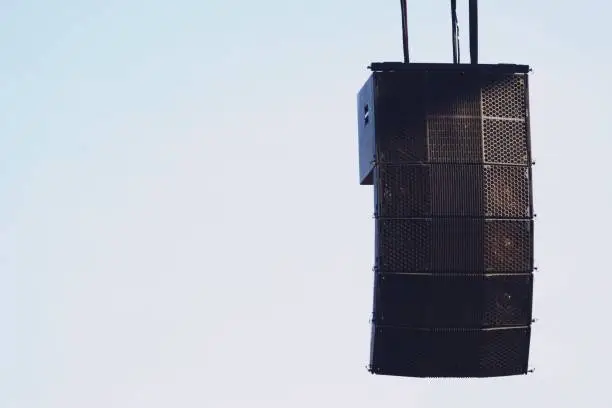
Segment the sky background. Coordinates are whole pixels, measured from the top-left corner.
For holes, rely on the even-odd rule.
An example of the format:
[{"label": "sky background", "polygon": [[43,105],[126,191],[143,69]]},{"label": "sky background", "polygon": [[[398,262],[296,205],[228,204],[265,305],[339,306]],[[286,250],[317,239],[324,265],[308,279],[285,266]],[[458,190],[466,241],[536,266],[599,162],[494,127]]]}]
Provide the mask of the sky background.
[{"label": "sky background", "polygon": [[[0,408],[316,407],[519,407],[612,407],[608,376],[612,361],[608,313],[612,308],[610,262],[612,184],[610,180],[612,65],[609,38],[611,3],[588,0],[578,2],[545,0],[481,1],[481,61],[531,64],[531,101],[535,184],[537,272],[531,362],[536,374],[512,378],[469,380],[425,380],[373,376],[368,373],[373,251],[372,188],[358,185],[356,93],[368,76],[368,62],[401,60],[400,9],[397,1],[334,0],[285,1],[1,0],[0,17]],[[411,51],[414,62],[451,62],[449,1],[409,1]],[[467,58],[467,1],[460,1],[463,56]]]}]

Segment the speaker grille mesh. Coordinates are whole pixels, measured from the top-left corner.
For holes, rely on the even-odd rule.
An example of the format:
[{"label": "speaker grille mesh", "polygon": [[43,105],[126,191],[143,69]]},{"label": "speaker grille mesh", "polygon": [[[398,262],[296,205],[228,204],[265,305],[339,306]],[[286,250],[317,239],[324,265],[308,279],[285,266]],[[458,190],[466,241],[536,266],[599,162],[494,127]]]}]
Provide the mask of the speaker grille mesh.
[{"label": "speaker grille mesh", "polygon": [[394,272],[427,271],[431,270],[431,256],[433,242],[432,235],[432,220],[377,220],[377,235],[376,239],[377,243],[377,260],[376,269],[382,272]]},{"label": "speaker grille mesh", "polygon": [[488,278],[483,286],[484,302],[483,310],[484,314],[482,318],[483,326],[493,327],[516,326],[530,326],[532,317],[532,299],[533,281],[532,274],[525,275],[511,276],[507,275]]},{"label": "speaker grille mesh", "polygon": [[481,114],[481,108],[480,79],[476,76],[459,72],[452,73],[446,72],[444,73],[429,73],[427,81],[427,114],[435,116],[450,116],[479,117]]},{"label": "speaker grille mesh", "polygon": [[482,137],[481,122],[480,118],[473,118],[457,117],[453,118],[443,117],[429,117],[427,123],[429,147],[429,158],[431,162],[479,163],[482,159]]},{"label": "speaker grille mesh", "polygon": [[517,326],[526,326],[530,324],[531,316],[532,275],[429,275],[390,274],[377,276],[374,320],[379,324],[420,328],[471,328]]},{"label": "speaker grille mesh", "polygon": [[489,79],[482,89],[482,105],[483,115],[489,117],[518,118],[523,119],[526,115],[526,87],[524,76],[514,76],[494,77]]},{"label": "speaker grille mesh", "polygon": [[526,374],[530,337],[530,328],[487,330],[414,330],[400,327],[374,326],[370,371],[379,374],[418,377],[488,377]]},{"label": "speaker grille mesh", "polygon": [[481,271],[484,269],[482,253],[483,249],[484,235],[483,223],[470,219],[433,219],[430,224],[432,233],[431,232],[430,258],[431,272],[464,272],[471,273],[476,270]]},{"label": "speaker grille mesh", "polygon": [[480,354],[480,371],[484,373],[493,373],[506,372],[511,373],[526,374],[528,369],[527,365],[529,353],[530,331],[529,327],[524,329],[502,330],[496,335],[489,334],[482,343]]},{"label": "speaker grille mesh", "polygon": [[486,271],[490,272],[501,271],[512,272],[529,271],[533,270],[532,226],[532,222],[514,221],[503,221],[489,220],[484,223],[485,228],[484,239],[484,263]]},{"label": "speaker grille mesh", "polygon": [[484,212],[483,203],[483,176],[481,166],[457,165],[433,165],[428,167],[430,172],[430,185],[432,209],[431,215],[436,216],[482,216]]},{"label": "speaker grille mesh", "polygon": [[525,121],[504,120],[492,119],[484,119],[483,124],[484,152],[485,162],[490,163],[528,165],[530,160],[526,123]]},{"label": "speaker grille mesh", "polygon": [[378,166],[376,173],[375,191],[377,202],[376,216],[395,218],[439,216],[450,217],[530,218],[531,211],[529,167],[503,166],[439,165],[392,165]]},{"label": "speaker grille mesh", "polygon": [[431,200],[429,168],[425,166],[380,166],[376,171],[379,182],[375,187],[380,204],[378,211],[378,216],[397,217],[424,216],[431,214]]},{"label": "speaker grille mesh", "polygon": [[376,219],[376,269],[381,273],[402,273],[425,272],[454,273],[476,273],[480,271],[488,273],[521,273],[533,271],[532,241],[531,236],[532,221],[440,218],[438,219]]},{"label": "speaker grille mesh", "polygon": [[510,166],[484,166],[485,178],[485,187],[486,217],[499,217],[522,218],[531,216],[530,199],[530,188],[529,169],[526,167]]},{"label": "speaker grille mesh", "polygon": [[479,77],[473,75],[457,73],[406,73],[390,72],[378,74],[376,84],[376,122],[377,162],[382,163],[453,163],[528,164],[527,93],[527,78],[521,75]]},{"label": "speaker grille mesh", "polygon": [[427,147],[425,141],[426,128],[425,119],[425,108],[422,102],[425,98],[424,79],[424,74],[401,75],[397,73],[387,73],[379,78],[376,89],[377,98],[376,114],[378,150],[377,161],[382,162],[418,162],[427,160]]}]

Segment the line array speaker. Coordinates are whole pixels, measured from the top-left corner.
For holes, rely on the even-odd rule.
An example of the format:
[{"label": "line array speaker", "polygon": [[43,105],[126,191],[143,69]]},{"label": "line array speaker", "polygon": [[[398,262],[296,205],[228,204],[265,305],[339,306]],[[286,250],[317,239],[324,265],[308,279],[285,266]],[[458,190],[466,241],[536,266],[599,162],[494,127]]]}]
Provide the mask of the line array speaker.
[{"label": "line array speaker", "polygon": [[527,67],[514,65],[415,64],[388,65],[372,64],[373,73],[358,94],[360,184],[374,186],[375,222],[375,270],[370,369],[375,374],[421,377],[493,377],[527,373],[531,331],[533,287],[533,216]]}]

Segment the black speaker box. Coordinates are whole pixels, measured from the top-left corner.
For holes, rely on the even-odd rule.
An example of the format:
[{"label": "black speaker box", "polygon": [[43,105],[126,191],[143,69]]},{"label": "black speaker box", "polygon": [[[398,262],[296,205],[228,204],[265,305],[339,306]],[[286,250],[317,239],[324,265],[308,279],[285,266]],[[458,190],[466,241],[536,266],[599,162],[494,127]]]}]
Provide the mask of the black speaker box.
[{"label": "black speaker box", "polygon": [[423,377],[488,377],[523,374],[527,372],[532,318],[533,279],[533,209],[527,66],[512,65],[411,64],[372,64],[373,73],[358,94],[360,184],[374,186],[376,245],[370,371],[377,374]]}]

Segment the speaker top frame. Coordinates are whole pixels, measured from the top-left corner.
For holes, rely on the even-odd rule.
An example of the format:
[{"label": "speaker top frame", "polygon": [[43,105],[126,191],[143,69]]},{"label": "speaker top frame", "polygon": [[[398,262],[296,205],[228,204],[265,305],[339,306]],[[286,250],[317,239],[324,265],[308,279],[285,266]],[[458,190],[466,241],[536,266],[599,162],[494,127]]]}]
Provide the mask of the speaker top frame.
[{"label": "speaker top frame", "polygon": [[367,68],[374,72],[407,71],[460,71],[483,72],[499,74],[526,74],[532,71],[530,66],[521,64],[465,64],[443,63],[414,63],[392,62],[372,62]]}]

